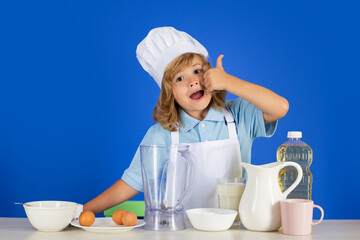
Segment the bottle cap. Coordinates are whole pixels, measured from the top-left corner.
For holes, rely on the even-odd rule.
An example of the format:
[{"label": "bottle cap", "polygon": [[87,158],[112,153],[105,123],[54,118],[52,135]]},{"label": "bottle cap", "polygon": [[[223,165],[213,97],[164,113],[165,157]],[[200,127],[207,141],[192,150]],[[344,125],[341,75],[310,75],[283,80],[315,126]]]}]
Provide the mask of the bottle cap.
[{"label": "bottle cap", "polygon": [[288,131],[287,136],[289,138],[302,138],[302,132],[300,131]]}]

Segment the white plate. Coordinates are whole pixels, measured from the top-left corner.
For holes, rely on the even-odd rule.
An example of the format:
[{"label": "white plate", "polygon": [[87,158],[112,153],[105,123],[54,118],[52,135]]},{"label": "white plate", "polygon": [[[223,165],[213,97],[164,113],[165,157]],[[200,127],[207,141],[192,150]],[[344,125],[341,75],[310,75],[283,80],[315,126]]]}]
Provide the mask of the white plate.
[{"label": "white plate", "polygon": [[118,225],[114,223],[111,217],[104,217],[102,218],[96,218],[94,224],[89,227],[87,227],[80,225],[79,220],[73,220],[71,223],[72,226],[78,227],[90,232],[105,233],[113,233],[129,231],[135,228],[145,225],[145,221],[137,219],[137,224],[134,226],[130,226]]}]

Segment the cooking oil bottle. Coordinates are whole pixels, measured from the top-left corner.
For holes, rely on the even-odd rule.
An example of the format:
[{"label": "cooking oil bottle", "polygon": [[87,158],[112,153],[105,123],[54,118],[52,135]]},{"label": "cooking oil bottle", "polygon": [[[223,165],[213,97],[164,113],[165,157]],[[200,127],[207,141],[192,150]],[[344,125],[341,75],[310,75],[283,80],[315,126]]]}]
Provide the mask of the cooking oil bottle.
[{"label": "cooking oil bottle", "polygon": [[[313,152],[311,148],[305,143],[301,141],[302,135],[302,131],[289,131],[287,135],[288,140],[279,147],[277,151],[277,161],[282,162],[286,162],[290,161],[298,163],[302,167],[303,171],[303,176],[301,181],[297,187],[288,195],[288,198],[312,199],[312,187],[313,177],[309,169],[312,162],[313,156]],[[286,190],[295,180],[297,176],[297,172],[295,168],[291,167],[284,167],[280,172],[279,176],[279,180],[280,186],[282,191]]]}]

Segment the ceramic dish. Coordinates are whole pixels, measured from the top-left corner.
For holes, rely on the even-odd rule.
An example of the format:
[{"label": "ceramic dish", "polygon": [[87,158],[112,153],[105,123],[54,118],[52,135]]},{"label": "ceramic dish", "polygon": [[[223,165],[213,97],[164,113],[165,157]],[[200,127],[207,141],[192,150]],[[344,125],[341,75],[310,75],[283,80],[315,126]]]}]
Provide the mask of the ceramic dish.
[{"label": "ceramic dish", "polygon": [[230,228],[234,221],[237,214],[237,211],[227,209],[215,208],[199,208],[195,209],[190,209],[186,211],[186,213],[193,227],[198,230],[207,231],[224,231]]},{"label": "ceramic dish", "polygon": [[32,202],[28,202],[23,205],[27,216],[30,222],[37,230],[51,232],[56,231],[60,231],[67,227],[73,218],[78,205],[77,203],[64,201],[36,201]]},{"label": "ceramic dish", "polygon": [[102,217],[104,218],[96,218],[94,223],[91,227],[87,227],[80,225],[79,221],[77,220],[72,221],[71,224],[73,226],[78,227],[90,232],[105,233],[115,233],[129,231],[135,228],[142,227],[146,223],[142,220],[138,220],[136,225],[134,226],[130,226],[118,225],[113,222],[112,218],[106,217]]}]

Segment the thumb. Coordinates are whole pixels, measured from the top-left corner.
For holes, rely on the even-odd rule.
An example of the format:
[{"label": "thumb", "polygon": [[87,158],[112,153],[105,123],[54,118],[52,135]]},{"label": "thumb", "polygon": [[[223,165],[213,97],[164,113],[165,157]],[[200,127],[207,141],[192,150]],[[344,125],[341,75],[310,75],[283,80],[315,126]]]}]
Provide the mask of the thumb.
[{"label": "thumb", "polygon": [[222,59],[224,56],[225,55],[220,55],[217,60],[216,64],[216,68],[223,68],[222,63]]}]

